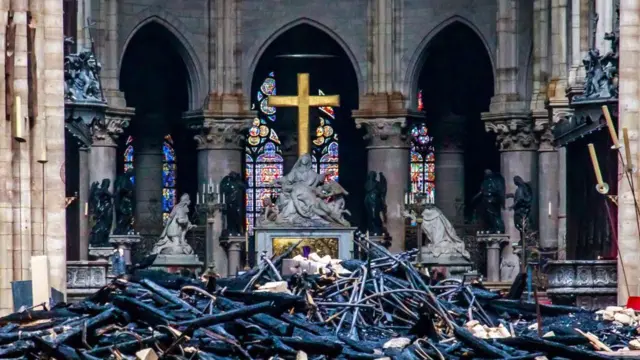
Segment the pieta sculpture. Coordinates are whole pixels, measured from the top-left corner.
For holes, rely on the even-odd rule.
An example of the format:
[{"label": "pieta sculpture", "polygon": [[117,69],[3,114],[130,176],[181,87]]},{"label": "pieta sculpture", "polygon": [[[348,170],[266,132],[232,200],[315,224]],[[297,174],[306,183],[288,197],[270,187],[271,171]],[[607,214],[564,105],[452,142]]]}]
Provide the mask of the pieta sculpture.
[{"label": "pieta sculpture", "polygon": [[165,227],[162,232],[159,240],[154,247],[151,254],[170,255],[190,255],[194,254],[194,250],[186,241],[186,235],[188,231],[196,227],[196,225],[192,224],[189,219],[189,212],[190,198],[188,194],[183,194],[180,198],[180,202],[173,208],[170,214]]},{"label": "pieta sculpture", "polygon": [[324,181],[325,176],[316,172],[310,154],[303,154],[297,161],[289,174],[276,180],[276,185],[281,186],[281,192],[276,201],[277,214],[273,218],[263,217],[260,222],[260,226],[287,226],[308,227],[319,226],[323,227],[330,226],[336,226],[347,227],[351,225],[343,216],[350,213],[345,209],[345,197],[349,193],[335,181]]}]

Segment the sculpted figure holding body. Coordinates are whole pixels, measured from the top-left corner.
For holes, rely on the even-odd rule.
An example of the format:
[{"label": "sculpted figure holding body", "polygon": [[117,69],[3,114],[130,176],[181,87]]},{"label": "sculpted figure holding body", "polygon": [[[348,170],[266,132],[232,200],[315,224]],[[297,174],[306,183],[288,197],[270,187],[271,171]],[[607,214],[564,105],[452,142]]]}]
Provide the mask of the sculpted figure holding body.
[{"label": "sculpted figure holding body", "polygon": [[186,242],[185,238],[188,231],[196,227],[196,225],[192,224],[189,219],[189,211],[190,199],[188,194],[182,194],[179,204],[175,205],[170,214],[166,225],[160,236],[160,240],[156,244],[150,254],[175,255],[192,255],[194,252],[190,245]]}]

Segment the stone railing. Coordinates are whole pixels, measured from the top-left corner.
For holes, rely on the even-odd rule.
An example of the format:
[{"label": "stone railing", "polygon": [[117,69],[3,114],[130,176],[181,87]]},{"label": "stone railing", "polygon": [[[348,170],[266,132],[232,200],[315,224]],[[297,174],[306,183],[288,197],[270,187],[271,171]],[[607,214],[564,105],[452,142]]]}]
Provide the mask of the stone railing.
[{"label": "stone railing", "polygon": [[563,304],[581,306],[590,309],[597,309],[617,304],[617,260],[565,260],[563,261],[549,261],[546,265],[545,271],[548,276],[548,283],[547,296],[556,304]]}]

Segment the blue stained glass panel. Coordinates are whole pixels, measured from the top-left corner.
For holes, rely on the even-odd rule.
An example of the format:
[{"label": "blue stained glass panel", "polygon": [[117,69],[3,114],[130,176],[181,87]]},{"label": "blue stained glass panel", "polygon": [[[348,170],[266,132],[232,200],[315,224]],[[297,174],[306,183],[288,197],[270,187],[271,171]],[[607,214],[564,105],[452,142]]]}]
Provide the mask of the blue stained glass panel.
[{"label": "blue stained glass panel", "polygon": [[128,145],[124,153],[124,158],[125,164],[128,163],[132,163],[134,160],[134,149],[132,145]]},{"label": "blue stained glass panel", "polygon": [[171,189],[165,188],[163,191],[162,202],[163,212],[167,213],[171,211],[173,208],[175,204],[176,198],[176,191],[175,189]]},{"label": "blue stained glass panel", "polygon": [[163,147],[164,160],[167,162],[171,162],[175,161],[175,153],[173,148],[168,142],[164,142]]},{"label": "blue stained glass panel", "polygon": [[172,188],[176,186],[176,164],[174,163],[166,163],[166,161],[163,165],[163,187],[168,188]]}]

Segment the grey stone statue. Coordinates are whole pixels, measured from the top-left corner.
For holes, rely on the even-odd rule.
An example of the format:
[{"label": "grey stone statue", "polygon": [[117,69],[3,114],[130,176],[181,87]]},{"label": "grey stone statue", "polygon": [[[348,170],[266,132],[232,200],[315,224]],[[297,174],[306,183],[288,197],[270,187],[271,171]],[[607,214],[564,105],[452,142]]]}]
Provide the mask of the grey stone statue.
[{"label": "grey stone statue", "polygon": [[427,205],[422,214],[422,230],[426,235],[430,242],[423,250],[423,254],[430,258],[439,259],[446,257],[450,259],[460,258],[470,262],[470,253],[466,250],[464,241],[458,236],[453,226],[439,208],[432,204]]},{"label": "grey stone statue", "polygon": [[573,101],[614,98],[618,96],[618,82],[619,56],[619,29],[613,31],[605,34],[604,39],[611,42],[611,48],[605,55],[601,55],[600,51],[595,46],[590,49],[583,61],[586,72],[584,90],[583,94],[575,97]]},{"label": "grey stone statue", "polygon": [[349,222],[344,218],[344,214],[350,214],[344,209],[345,203],[344,196],[349,194],[337,183],[332,181],[324,182],[324,175],[318,174],[313,166],[311,155],[303,154],[298,160],[289,174],[276,180],[276,185],[281,186],[281,193],[276,202],[277,214],[274,222],[267,219],[262,219],[261,226],[296,226],[300,227],[319,226],[350,226]]},{"label": "grey stone statue", "polygon": [[226,206],[225,210],[226,216],[226,229],[229,234],[242,234],[243,232],[244,192],[246,186],[241,174],[232,171],[220,181],[220,190],[223,195]]},{"label": "grey stone statue", "polygon": [[514,199],[514,204],[508,208],[514,211],[514,222],[515,226],[519,231],[524,232],[531,228],[531,211],[533,200],[533,190],[530,184],[526,182],[519,176],[514,176],[513,181],[517,188],[514,194],[509,194],[505,197]]},{"label": "grey stone statue", "polygon": [[484,173],[484,179],[481,185],[480,191],[474,197],[472,201],[473,202],[480,198],[483,206],[483,214],[485,230],[495,233],[505,233],[505,226],[502,217],[502,211],[505,207],[506,189],[504,178],[499,173],[495,173],[488,169],[486,169]]},{"label": "grey stone statue", "polygon": [[132,168],[116,179],[115,188],[115,199],[114,203],[115,207],[116,222],[116,226],[113,232],[116,235],[126,235],[133,231],[134,202],[134,185],[132,181],[133,172]]},{"label": "grey stone statue", "polygon": [[364,205],[366,224],[366,228],[370,234],[381,235],[384,231],[384,223],[386,219],[386,203],[387,181],[382,172],[378,173],[379,179],[376,179],[376,171],[370,171],[367,176],[367,179],[365,183],[365,196]]},{"label": "grey stone statue", "polygon": [[186,235],[188,231],[196,227],[196,225],[192,224],[189,219],[189,212],[190,198],[188,194],[182,194],[179,204],[175,205],[170,214],[167,223],[160,236],[159,240],[154,247],[151,254],[172,255],[190,255],[194,254],[193,248],[186,242]]},{"label": "grey stone statue", "polygon": [[[68,55],[64,57],[65,101],[76,102],[104,102],[100,80],[100,75],[101,65],[96,58],[93,51],[86,50],[73,54]],[[73,40],[65,39],[67,43]]]},{"label": "grey stone statue", "polygon": [[110,246],[108,241],[113,223],[113,217],[114,213],[112,199],[113,201],[113,196],[109,189],[110,183],[110,179],[103,179],[101,183],[96,181],[90,186],[89,209],[93,225],[90,234],[90,243],[92,246],[99,247]]}]

